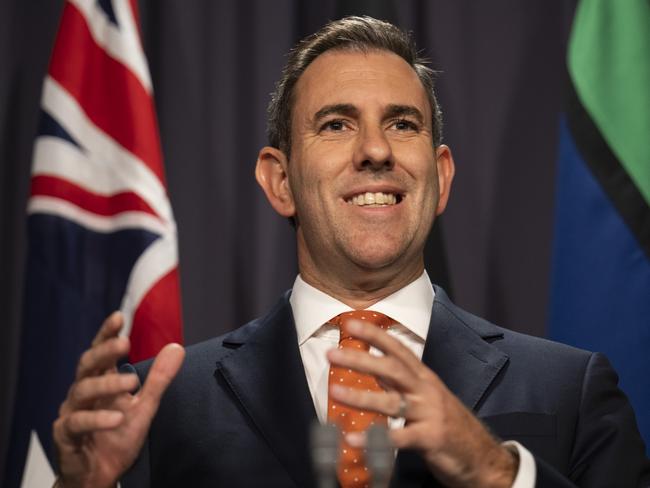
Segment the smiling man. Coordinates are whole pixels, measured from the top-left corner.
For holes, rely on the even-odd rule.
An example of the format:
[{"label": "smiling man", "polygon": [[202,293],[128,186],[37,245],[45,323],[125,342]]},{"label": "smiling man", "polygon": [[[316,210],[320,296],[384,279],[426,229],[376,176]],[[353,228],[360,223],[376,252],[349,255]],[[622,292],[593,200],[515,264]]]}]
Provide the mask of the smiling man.
[{"label": "smiling man", "polygon": [[422,64],[410,39],[394,26],[374,19],[352,17],[329,24],[293,49],[269,110],[269,146],[261,149],[255,175],[273,208],[295,225],[300,273],[291,292],[284,295],[270,313],[229,334],[188,348],[187,356],[179,345],[168,345],[153,362],[134,366],[132,374],[115,374],[115,362],[128,351],[128,339],[116,337],[122,325],[119,313],[107,319],[91,348],[81,358],[76,379],[54,425],[62,486],[114,486],[120,478],[124,486],[315,486],[308,450],[308,427],[316,419],[338,423],[343,433],[338,478],[344,488],[369,486],[371,479],[364,463],[365,428],[373,423],[387,424],[396,452],[392,486],[510,487],[555,486],[648,486],[650,469],[632,411],[605,357],[501,329],[458,308],[429,279],[422,264],[425,241],[435,218],[445,210],[455,169],[450,149],[441,143],[441,119],[433,88],[432,72]]},{"label": "smiling man", "polygon": [[258,160],[257,177],[269,200],[279,214],[296,219],[300,275],[307,283],[357,309],[363,309],[409,284],[424,272],[423,247],[434,220],[445,208],[454,170],[450,150],[433,139],[433,112],[438,106],[431,106],[427,93],[413,68],[401,57],[391,52],[337,49],[325,52],[311,63],[296,83],[292,116],[291,144],[283,151],[274,147],[263,147]]}]

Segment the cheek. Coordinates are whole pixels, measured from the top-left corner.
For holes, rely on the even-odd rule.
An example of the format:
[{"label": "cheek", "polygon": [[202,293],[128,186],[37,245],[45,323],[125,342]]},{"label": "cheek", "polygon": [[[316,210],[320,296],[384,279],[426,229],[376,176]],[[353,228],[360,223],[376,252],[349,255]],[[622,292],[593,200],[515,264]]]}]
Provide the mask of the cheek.
[{"label": "cheek", "polygon": [[428,170],[421,175],[421,179],[423,186],[420,195],[421,200],[417,204],[418,219],[420,219],[422,224],[427,226],[434,220],[439,198],[438,181],[436,170]]},{"label": "cheek", "polygon": [[319,210],[321,197],[320,199],[318,192],[318,181],[313,173],[309,171],[302,170],[293,172],[289,180],[294,198],[294,202],[299,219],[302,217],[303,225],[306,219],[310,221],[317,220],[321,212]]},{"label": "cheek", "polygon": [[311,206],[320,206],[324,204],[327,197],[332,192],[333,180],[325,170],[323,165],[311,160],[310,164],[303,166],[291,179],[292,188],[294,189],[294,194],[300,194],[300,198],[307,204]]}]

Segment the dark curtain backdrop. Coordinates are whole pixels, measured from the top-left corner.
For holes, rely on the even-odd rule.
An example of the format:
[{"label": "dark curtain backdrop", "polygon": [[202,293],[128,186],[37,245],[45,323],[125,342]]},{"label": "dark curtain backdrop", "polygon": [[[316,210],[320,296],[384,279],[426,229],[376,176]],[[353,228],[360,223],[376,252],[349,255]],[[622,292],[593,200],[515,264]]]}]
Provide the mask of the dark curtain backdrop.
[{"label": "dark curtain backdrop", "polygon": [[[437,89],[445,117],[445,140],[453,149],[458,169],[450,205],[426,251],[431,278],[451,289],[458,304],[508,328],[544,336],[548,294],[557,125],[563,95],[565,45],[575,0],[495,0],[488,2],[437,0],[366,1],[232,0],[140,0],[143,34],[153,79],[170,193],[179,229],[180,261],[186,343],[193,343],[229,330],[265,311],[292,282],[296,273],[294,233],[286,222],[272,212],[254,181],[253,172],[257,151],[265,142],[265,108],[290,46],[302,36],[344,13],[368,13],[388,18],[413,31],[419,45],[441,72]],[[61,10],[62,0],[1,0],[0,11],[0,357],[0,473],[5,453],[19,349],[25,244],[25,206],[28,192],[31,151],[36,128],[41,85]]]}]

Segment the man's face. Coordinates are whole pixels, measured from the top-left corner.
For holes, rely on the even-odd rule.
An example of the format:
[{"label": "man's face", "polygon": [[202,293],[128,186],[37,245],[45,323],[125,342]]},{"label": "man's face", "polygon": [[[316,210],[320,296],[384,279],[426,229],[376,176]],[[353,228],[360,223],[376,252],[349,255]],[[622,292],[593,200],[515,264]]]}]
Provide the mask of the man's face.
[{"label": "man's face", "polygon": [[407,265],[422,259],[422,249],[436,213],[440,213],[436,154],[432,141],[431,111],[425,91],[414,70],[400,56],[387,52],[329,51],[318,57],[305,71],[296,85],[292,124],[292,151],[286,170],[298,225],[299,262],[333,272],[355,267],[374,270],[393,265]]}]

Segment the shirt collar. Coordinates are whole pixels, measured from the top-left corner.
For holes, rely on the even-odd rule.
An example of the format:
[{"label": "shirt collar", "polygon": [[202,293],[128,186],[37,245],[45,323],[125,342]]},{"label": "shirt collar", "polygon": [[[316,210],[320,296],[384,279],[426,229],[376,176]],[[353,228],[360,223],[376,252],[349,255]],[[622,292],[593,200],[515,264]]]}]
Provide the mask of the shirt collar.
[{"label": "shirt collar", "polygon": [[[435,293],[428,275],[425,270],[418,278],[406,286],[371,306],[371,310],[388,315],[424,341],[427,335]],[[299,346],[301,345],[329,320],[341,313],[354,310],[352,308],[312,286],[308,284],[298,275],[295,280],[290,299],[293,315],[295,321]]]}]

